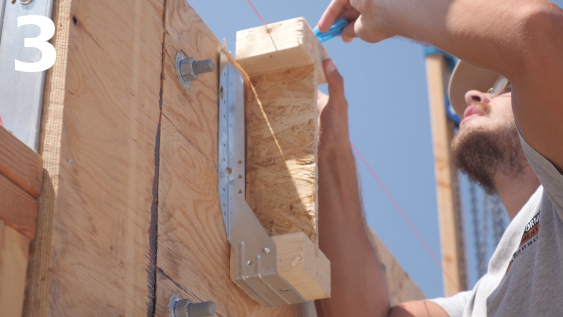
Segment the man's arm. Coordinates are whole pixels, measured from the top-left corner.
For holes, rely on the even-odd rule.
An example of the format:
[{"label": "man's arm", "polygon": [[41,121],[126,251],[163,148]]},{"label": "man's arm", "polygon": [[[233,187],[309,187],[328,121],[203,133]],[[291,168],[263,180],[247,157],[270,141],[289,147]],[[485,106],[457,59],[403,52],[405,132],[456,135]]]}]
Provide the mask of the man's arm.
[{"label": "man's arm", "polygon": [[319,146],[319,240],[320,248],[331,262],[331,280],[332,298],[315,301],[319,317],[366,316],[375,317],[382,316],[405,317],[448,316],[439,306],[431,302],[420,301],[406,303],[390,308],[389,297],[380,263],[366,232],[358,185],[357,172],[349,138],[348,125],[347,102],[344,96],[343,80],[331,59],[324,62],[328,81],[330,97],[323,95],[319,96],[320,135]]},{"label": "man's arm", "polygon": [[394,36],[401,36],[428,43],[444,50],[473,65],[495,71],[509,79],[512,84],[513,111],[520,131],[529,144],[563,171],[563,148],[560,144],[563,136],[563,58],[563,10],[549,0],[505,0],[501,1],[479,0],[333,0],[318,25],[322,32],[328,29],[335,19],[343,15],[353,22],[343,31],[343,37],[348,40],[357,36],[369,42],[376,42]]}]

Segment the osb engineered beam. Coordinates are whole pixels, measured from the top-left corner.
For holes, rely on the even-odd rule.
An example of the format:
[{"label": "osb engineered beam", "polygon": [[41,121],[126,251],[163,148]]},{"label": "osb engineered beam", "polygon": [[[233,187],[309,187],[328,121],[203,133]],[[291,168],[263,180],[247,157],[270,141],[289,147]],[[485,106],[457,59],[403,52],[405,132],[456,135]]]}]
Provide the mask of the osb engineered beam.
[{"label": "osb engineered beam", "polygon": [[310,241],[301,240],[300,245],[311,252],[295,253],[293,236],[276,239],[277,255],[285,264],[288,250],[292,250],[292,260],[299,256],[305,264],[315,263],[317,269],[314,273],[302,267],[294,272],[283,272],[287,265],[278,266],[278,272],[303,296],[309,300],[330,297],[330,262],[318,248],[317,157],[318,126],[317,95],[320,78],[325,78],[322,63],[326,56],[326,51],[303,18],[296,18],[267,26],[270,34],[262,27],[237,32],[237,60],[250,76],[250,83],[246,89],[246,179],[247,185],[246,200],[269,235],[275,238],[294,233],[303,233]]}]

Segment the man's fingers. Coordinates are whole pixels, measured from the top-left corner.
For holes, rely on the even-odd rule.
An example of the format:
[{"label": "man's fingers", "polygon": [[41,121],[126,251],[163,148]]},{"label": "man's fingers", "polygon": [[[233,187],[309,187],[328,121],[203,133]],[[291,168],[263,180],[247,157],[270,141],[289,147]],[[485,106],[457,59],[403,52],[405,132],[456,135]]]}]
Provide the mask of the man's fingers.
[{"label": "man's fingers", "polygon": [[379,41],[381,41],[381,39],[375,38],[373,32],[372,33],[373,30],[368,27],[365,22],[364,16],[361,16],[355,21],[354,26],[354,31],[356,35],[356,36],[369,43],[375,43]]},{"label": "man's fingers", "polygon": [[322,32],[327,32],[334,23],[337,17],[341,15],[344,10],[346,5],[350,3],[350,0],[333,0],[323,14],[318,24],[319,30]]},{"label": "man's fingers", "polygon": [[355,27],[356,21],[352,21],[351,23],[346,26],[343,30],[341,34],[343,40],[347,43],[351,42],[353,38],[357,37],[357,35],[355,31]]},{"label": "man's fingers", "polygon": [[325,72],[327,79],[328,83],[328,87],[330,99],[340,103],[346,102],[344,94],[344,83],[343,78],[337,69],[335,64],[332,59],[328,59],[324,61]]}]

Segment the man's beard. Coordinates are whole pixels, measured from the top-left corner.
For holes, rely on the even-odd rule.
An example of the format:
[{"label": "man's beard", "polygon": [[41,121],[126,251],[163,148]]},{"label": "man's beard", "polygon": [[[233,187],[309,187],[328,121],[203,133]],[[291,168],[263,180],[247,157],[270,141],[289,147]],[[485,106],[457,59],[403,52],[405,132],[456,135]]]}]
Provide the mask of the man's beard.
[{"label": "man's beard", "polygon": [[526,158],[523,152],[520,142],[516,126],[513,120],[509,120],[507,123],[497,125],[493,128],[476,127],[462,130],[452,141],[452,152],[456,166],[473,181],[479,184],[489,194],[493,194],[496,192],[495,187],[494,178],[497,173],[501,173],[508,176],[516,176],[525,170]]}]

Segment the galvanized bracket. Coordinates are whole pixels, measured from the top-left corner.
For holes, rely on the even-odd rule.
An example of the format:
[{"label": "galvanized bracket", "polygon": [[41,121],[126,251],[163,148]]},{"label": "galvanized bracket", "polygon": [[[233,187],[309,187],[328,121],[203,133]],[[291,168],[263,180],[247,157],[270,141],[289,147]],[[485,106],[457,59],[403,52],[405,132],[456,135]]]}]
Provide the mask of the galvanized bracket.
[{"label": "galvanized bracket", "polygon": [[51,17],[53,5],[53,0],[17,1],[0,0],[0,114],[5,128],[31,148],[37,151],[39,135],[45,75],[45,71],[37,72],[21,72],[15,70],[15,59],[28,63],[40,61],[42,55],[39,49],[24,46],[24,38],[36,38],[40,33],[39,26],[25,25],[17,27],[17,18],[21,16],[36,15]]},{"label": "galvanized bracket", "polygon": [[222,47],[220,59],[219,114],[218,173],[218,188],[222,212],[227,235],[230,244],[234,250],[236,279],[238,284],[249,294],[263,306],[278,306],[305,302],[304,298],[289,285],[276,271],[276,246],[260,223],[247,203],[245,197],[246,190],[245,149],[244,90],[244,81],[241,73],[229,63]]}]

